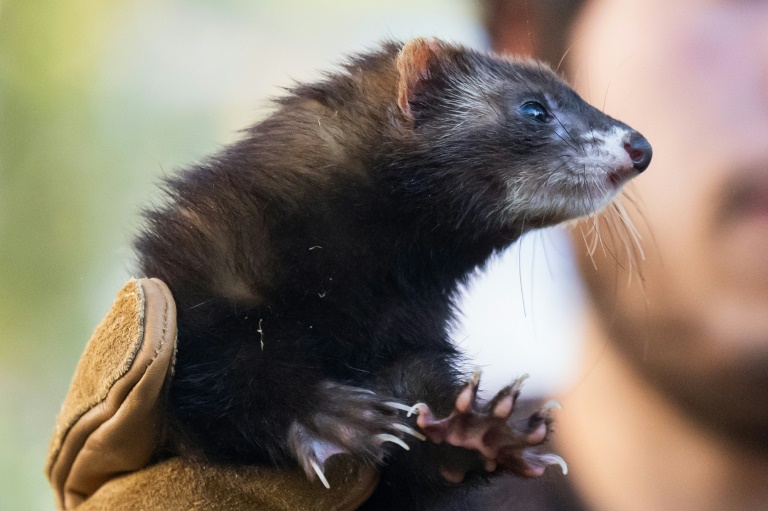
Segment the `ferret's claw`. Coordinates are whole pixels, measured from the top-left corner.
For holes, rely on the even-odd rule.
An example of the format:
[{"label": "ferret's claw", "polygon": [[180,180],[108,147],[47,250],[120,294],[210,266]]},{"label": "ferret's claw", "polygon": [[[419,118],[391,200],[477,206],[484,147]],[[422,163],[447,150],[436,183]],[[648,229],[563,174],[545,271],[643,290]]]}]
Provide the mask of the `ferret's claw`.
[{"label": "ferret's claw", "polygon": [[548,411],[554,409],[561,409],[563,408],[562,404],[558,401],[554,400],[551,400],[546,403],[543,406],[541,410],[544,411]]},{"label": "ferret's claw", "polygon": [[401,411],[409,412],[409,417],[411,411],[413,407],[400,403],[396,402],[386,401],[388,402],[383,402],[382,404],[398,410],[403,410]]},{"label": "ferret's claw", "polygon": [[564,475],[567,475],[568,471],[568,467],[564,459],[558,455],[554,454],[542,454],[537,456],[538,459],[543,462],[547,465],[559,465]]},{"label": "ferret's claw", "polygon": [[330,489],[330,485],[316,461],[310,459],[310,463],[315,472],[322,483],[326,488],[326,489]]},{"label": "ferret's claw", "polygon": [[403,424],[395,423],[391,426],[422,441],[426,441],[427,437],[413,429]]},{"label": "ferret's claw", "polygon": [[529,374],[525,373],[514,381],[511,386],[511,387],[514,391],[519,391],[522,386],[523,383],[529,378]]},{"label": "ferret's claw", "polygon": [[391,442],[396,444],[402,447],[406,451],[410,450],[410,448],[404,441],[397,437],[393,435],[385,433],[381,433],[374,436],[379,439],[383,442]]},{"label": "ferret's claw", "polygon": [[408,409],[407,417],[411,417],[414,413],[419,412],[423,409],[424,409],[428,408],[426,404],[427,403],[420,402],[415,404]]}]

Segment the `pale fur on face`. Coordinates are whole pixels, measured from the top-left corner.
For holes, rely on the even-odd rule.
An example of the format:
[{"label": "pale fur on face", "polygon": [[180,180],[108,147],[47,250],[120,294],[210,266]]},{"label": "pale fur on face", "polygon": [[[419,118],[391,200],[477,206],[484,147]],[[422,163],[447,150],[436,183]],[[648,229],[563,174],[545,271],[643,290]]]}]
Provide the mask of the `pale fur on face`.
[{"label": "pale fur on face", "polygon": [[555,217],[562,221],[575,218],[599,211],[609,203],[621,189],[626,177],[618,182],[612,180],[611,175],[627,174],[633,170],[633,163],[625,147],[632,133],[629,129],[616,125],[605,131],[591,131],[571,139],[573,132],[562,125],[557,125],[552,139],[564,146],[564,152],[559,161],[553,162],[549,172],[518,174],[507,181],[508,191],[505,209],[511,215],[519,216],[520,211],[530,218]]}]

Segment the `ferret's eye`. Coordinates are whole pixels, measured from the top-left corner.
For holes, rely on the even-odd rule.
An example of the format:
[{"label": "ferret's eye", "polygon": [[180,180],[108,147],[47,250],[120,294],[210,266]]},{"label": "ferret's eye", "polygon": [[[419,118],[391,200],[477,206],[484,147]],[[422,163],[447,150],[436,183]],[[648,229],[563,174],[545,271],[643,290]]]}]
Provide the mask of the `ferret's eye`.
[{"label": "ferret's eye", "polygon": [[530,101],[523,104],[520,108],[520,112],[523,116],[531,118],[539,122],[547,122],[549,119],[549,114],[547,110],[543,105],[538,102],[534,101]]}]

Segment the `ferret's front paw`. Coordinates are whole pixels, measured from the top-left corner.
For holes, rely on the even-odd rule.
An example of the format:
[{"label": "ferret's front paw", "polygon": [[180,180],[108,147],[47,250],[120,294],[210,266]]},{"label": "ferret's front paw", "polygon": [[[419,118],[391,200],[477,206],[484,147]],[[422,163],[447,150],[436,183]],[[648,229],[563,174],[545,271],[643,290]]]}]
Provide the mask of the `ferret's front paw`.
[{"label": "ferret's front paw", "polygon": [[[457,397],[452,414],[442,419],[436,419],[427,405],[419,403],[411,408],[419,413],[417,424],[429,440],[437,444],[444,443],[475,451],[479,454],[485,470],[490,471],[501,470],[525,477],[537,477],[543,474],[547,466],[557,464],[567,473],[567,467],[563,459],[556,455],[533,452],[531,448],[545,442],[550,431],[552,408],[560,406],[555,402],[551,402],[525,419],[517,420],[511,416],[525,377],[519,379],[501,390],[492,400],[485,404],[479,404],[477,398],[480,372],[476,372],[472,379]],[[442,477],[451,482],[461,482],[471,467],[446,464],[441,467]]]},{"label": "ferret's front paw", "polygon": [[288,437],[290,447],[295,457],[311,480],[318,478],[326,487],[330,487],[324,473],[325,461],[337,454],[349,454],[366,464],[379,464],[386,454],[383,444],[388,442],[406,450],[410,449],[405,440],[409,436],[422,441],[427,438],[409,426],[397,416],[397,410],[410,409],[406,405],[386,399],[369,390],[326,381],[320,384],[317,405],[312,412],[291,423]]}]

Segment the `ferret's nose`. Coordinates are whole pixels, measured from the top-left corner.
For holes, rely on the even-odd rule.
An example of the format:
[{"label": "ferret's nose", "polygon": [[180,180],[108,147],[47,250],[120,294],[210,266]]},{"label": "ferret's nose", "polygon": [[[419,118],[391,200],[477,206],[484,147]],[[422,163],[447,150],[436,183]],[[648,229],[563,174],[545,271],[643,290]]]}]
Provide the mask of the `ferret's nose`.
[{"label": "ferret's nose", "polygon": [[635,169],[639,172],[644,171],[649,165],[652,158],[652,148],[650,144],[643,136],[636,132],[634,132],[631,136],[629,141],[624,146],[632,161]]}]

